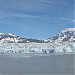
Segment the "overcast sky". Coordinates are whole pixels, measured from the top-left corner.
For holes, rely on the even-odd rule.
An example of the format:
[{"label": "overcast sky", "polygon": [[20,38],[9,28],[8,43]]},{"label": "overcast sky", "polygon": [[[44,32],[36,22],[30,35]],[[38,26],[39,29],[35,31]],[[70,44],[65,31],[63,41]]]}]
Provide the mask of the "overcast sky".
[{"label": "overcast sky", "polygon": [[74,16],[74,0],[0,0],[0,32],[3,33],[12,33],[17,35],[22,36],[26,38],[30,38],[43,39],[51,37],[55,35],[61,31],[62,30],[66,28],[73,28],[74,26],[74,21],[75,23]]}]

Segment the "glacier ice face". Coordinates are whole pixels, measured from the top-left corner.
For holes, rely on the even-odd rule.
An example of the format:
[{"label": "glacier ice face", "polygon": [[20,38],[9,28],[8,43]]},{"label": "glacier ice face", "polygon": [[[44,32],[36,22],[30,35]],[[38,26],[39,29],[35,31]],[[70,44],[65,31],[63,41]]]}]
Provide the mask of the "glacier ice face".
[{"label": "glacier ice face", "polygon": [[64,53],[69,52],[75,52],[75,43],[62,44],[60,43],[56,44],[46,43],[3,43],[1,44],[0,45],[0,54],[3,54],[8,53],[6,54],[13,53],[63,53],[66,52]]}]

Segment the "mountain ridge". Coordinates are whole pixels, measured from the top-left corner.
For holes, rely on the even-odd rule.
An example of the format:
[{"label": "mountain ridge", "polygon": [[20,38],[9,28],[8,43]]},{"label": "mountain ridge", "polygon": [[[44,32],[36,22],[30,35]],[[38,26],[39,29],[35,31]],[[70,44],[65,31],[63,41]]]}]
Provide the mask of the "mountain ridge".
[{"label": "mountain ridge", "polygon": [[58,43],[67,42],[75,42],[75,28],[68,28],[64,30],[63,30],[58,34],[51,38],[46,39],[46,42],[51,42],[56,43],[60,42]]},{"label": "mountain ridge", "polygon": [[56,43],[60,42],[58,43],[67,42],[75,42],[75,28],[68,28],[64,30],[63,30],[58,34],[51,38],[49,38],[42,40],[34,39],[30,38],[26,38],[15,35],[11,33],[3,34],[5,33],[0,33],[0,42],[3,43],[28,43],[32,42],[41,43],[49,43],[47,42]]}]

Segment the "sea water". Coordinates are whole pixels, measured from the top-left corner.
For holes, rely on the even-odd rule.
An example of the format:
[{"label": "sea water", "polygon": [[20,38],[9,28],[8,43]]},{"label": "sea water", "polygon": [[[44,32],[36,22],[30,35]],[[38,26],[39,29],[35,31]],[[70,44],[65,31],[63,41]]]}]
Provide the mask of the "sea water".
[{"label": "sea water", "polygon": [[5,55],[0,55],[0,75],[73,75],[75,74],[74,71],[75,64],[74,60],[75,54],[16,54],[18,55],[14,54],[9,54]]}]

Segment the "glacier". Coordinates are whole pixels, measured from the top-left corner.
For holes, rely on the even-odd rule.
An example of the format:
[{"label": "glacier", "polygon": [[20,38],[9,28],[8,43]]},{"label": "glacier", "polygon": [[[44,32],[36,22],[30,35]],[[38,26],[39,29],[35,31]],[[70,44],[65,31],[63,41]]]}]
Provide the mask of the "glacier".
[{"label": "glacier", "polygon": [[63,43],[57,43],[59,44],[55,43],[0,43],[0,54],[6,54],[13,53],[11,54],[24,53],[66,53],[73,52],[74,54],[75,50],[75,43],[73,42],[71,43],[67,43],[69,44]]}]

